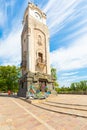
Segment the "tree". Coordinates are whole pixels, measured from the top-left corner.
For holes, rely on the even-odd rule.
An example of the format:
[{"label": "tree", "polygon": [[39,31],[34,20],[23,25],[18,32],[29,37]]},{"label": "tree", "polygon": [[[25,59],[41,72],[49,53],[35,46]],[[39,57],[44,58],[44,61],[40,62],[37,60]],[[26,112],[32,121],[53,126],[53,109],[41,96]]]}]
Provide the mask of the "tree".
[{"label": "tree", "polygon": [[6,91],[10,90],[13,91],[17,91],[18,89],[18,81],[20,74],[20,68],[15,66],[0,66],[0,90],[2,91]]},{"label": "tree", "polygon": [[71,89],[71,90],[75,91],[76,90],[76,86],[75,83],[72,83],[70,87]]},{"label": "tree", "polygon": [[83,81],[71,83],[70,87],[66,87],[64,86],[60,88],[57,88],[57,92],[60,93],[67,93],[80,94],[87,94],[87,80],[85,80]]},{"label": "tree", "polygon": [[60,85],[57,83],[57,76],[56,69],[55,68],[51,68],[51,74],[54,80],[54,86],[57,87]]},{"label": "tree", "polygon": [[56,69],[55,68],[51,68],[51,74],[56,81],[57,79]]}]

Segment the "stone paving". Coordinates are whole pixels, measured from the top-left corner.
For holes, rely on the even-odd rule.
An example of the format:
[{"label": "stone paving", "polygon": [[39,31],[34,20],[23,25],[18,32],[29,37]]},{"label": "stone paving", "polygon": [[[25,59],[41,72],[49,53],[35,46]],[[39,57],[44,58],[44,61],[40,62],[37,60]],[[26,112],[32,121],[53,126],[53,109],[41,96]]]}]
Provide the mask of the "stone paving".
[{"label": "stone paving", "polygon": [[[66,114],[61,114],[49,111],[33,106],[33,105],[23,101],[23,100],[16,98],[4,96],[0,96],[0,130],[87,130],[87,118],[83,118],[74,116],[64,115]],[[76,104],[87,105],[87,95],[59,95],[57,96],[48,98],[47,100],[63,103]]]}]

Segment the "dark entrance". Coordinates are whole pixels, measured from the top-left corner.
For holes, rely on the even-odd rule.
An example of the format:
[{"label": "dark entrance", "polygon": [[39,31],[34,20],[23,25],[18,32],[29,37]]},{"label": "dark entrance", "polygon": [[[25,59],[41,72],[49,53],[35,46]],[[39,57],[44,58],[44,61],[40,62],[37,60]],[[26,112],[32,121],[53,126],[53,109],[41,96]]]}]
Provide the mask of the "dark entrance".
[{"label": "dark entrance", "polygon": [[47,91],[47,79],[39,79],[39,81],[40,91],[45,92]]}]

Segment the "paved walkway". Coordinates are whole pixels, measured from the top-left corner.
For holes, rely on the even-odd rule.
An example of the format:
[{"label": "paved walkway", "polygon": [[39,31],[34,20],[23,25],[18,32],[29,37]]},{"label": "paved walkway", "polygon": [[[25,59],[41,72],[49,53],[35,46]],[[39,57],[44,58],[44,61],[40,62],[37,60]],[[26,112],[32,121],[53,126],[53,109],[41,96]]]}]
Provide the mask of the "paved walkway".
[{"label": "paved walkway", "polygon": [[[0,96],[0,130],[87,130],[87,118],[78,117],[76,116],[72,116],[65,114],[56,113],[51,111],[48,111],[44,109],[39,108],[21,100],[20,99],[6,96]],[[77,104],[81,105],[87,105],[87,96],[85,95],[59,95],[55,97],[50,97],[48,100],[59,103]],[[65,107],[64,109],[63,107],[64,111],[66,111]],[[87,114],[87,111],[85,111],[86,112]],[[86,106],[85,107],[86,110]]]}]

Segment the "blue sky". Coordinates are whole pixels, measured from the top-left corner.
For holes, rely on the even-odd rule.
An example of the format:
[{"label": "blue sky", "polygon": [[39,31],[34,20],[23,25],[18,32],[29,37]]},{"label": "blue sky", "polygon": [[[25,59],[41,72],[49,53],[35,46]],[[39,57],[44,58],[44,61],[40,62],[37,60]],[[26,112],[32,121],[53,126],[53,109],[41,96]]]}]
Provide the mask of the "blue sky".
[{"label": "blue sky", "polygon": [[[47,15],[47,23],[50,33],[50,49],[51,65],[55,67],[57,70],[58,81],[60,85],[61,86],[66,85],[64,86],[68,86],[73,82],[77,82],[83,80],[87,80],[87,0],[41,0],[32,0],[30,1],[38,5]],[[22,20],[24,11],[28,4],[29,0],[0,0],[0,65],[19,65],[21,61],[21,56],[20,37],[22,29]]]}]

